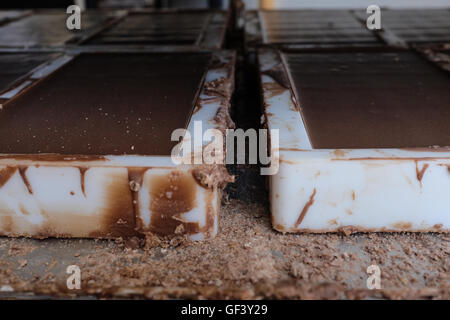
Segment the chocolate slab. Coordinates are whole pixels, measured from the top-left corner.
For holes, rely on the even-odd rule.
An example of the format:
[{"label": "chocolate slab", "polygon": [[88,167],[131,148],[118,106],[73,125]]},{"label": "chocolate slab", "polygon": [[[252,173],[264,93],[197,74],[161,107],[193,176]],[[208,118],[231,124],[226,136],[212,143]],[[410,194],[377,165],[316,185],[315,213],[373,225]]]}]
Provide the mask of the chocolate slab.
[{"label": "chocolate slab", "polygon": [[446,9],[426,9],[424,10],[386,10],[382,11],[382,28],[388,30],[397,37],[407,43],[442,42],[450,42],[450,11]]},{"label": "chocolate slab", "polygon": [[442,146],[450,146],[450,79],[448,75],[417,55],[411,52],[369,53],[350,52],[352,53],[325,53],[309,54],[287,53],[283,55],[294,86],[308,134],[314,149],[357,148],[396,148]]},{"label": "chocolate slab", "polygon": [[183,45],[193,45],[202,35],[203,30],[211,15],[209,12],[161,12],[133,13],[124,18],[125,19],[86,43],[95,45],[106,44],[127,44],[131,45],[148,44]]},{"label": "chocolate slab", "polygon": [[79,155],[121,155],[128,154],[151,155],[169,155],[175,142],[170,141],[171,132],[177,128],[185,128],[189,120],[198,91],[210,60],[210,53],[151,53],[129,54],[82,54],[71,62],[24,93],[5,104],[0,114],[0,149],[2,153],[21,154],[53,153]]},{"label": "chocolate slab", "polygon": [[64,44],[75,37],[80,35],[85,31],[104,22],[109,18],[106,15],[99,12],[86,12],[82,14],[81,23],[81,31],[76,30],[72,31],[68,30],[66,26],[66,21],[68,16],[63,9],[61,12],[51,11],[53,12],[40,12],[9,23],[0,27],[0,38],[1,40],[0,47],[20,47],[24,46],[28,47],[41,46],[59,46]]},{"label": "chocolate slab", "polygon": [[379,42],[375,35],[365,28],[349,11],[341,10],[305,10],[299,11],[294,10],[292,11],[261,11],[260,16],[265,43],[278,44],[317,44],[334,43],[338,44],[347,43],[377,43]]},{"label": "chocolate slab", "polygon": [[24,76],[35,68],[48,60],[52,55],[44,53],[2,53],[0,56],[0,93],[9,88],[12,83]]}]

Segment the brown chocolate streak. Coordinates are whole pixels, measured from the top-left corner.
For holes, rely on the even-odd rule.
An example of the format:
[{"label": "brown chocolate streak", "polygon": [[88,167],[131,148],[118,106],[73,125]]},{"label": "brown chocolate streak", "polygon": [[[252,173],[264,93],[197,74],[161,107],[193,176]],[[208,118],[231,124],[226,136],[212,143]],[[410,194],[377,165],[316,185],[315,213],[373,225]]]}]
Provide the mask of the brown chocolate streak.
[{"label": "brown chocolate streak", "polygon": [[8,166],[0,170],[0,188],[4,186],[9,180],[15,172],[16,172],[17,168]]},{"label": "brown chocolate streak", "polygon": [[[137,184],[139,189],[141,187],[143,182],[143,178],[146,172],[149,168],[128,168],[128,178],[130,186],[130,190],[131,188],[131,184],[133,183]],[[132,192],[132,198],[134,211],[134,215],[137,229],[141,229],[143,227],[141,221],[137,218],[140,217],[139,212],[139,208],[138,204],[139,198],[139,190],[131,190]]]},{"label": "brown chocolate streak", "polygon": [[26,176],[26,170],[29,168],[25,166],[19,166],[18,168],[22,179],[27,188],[27,189],[30,194],[34,194],[33,193],[31,186],[27,177]]},{"label": "brown chocolate streak", "polygon": [[440,164],[440,166],[442,166],[447,167],[449,175],[450,173],[450,164]]},{"label": "brown chocolate streak", "polygon": [[284,67],[280,64],[278,64],[278,65],[266,71],[261,72],[261,74],[266,75],[270,77],[277,83],[281,86],[286,89],[290,88],[290,84],[287,76],[284,70]]},{"label": "brown chocolate streak", "polygon": [[415,161],[416,169],[416,175],[419,182],[421,183],[426,170],[429,166],[429,164],[424,164],[421,170],[419,170],[418,165],[418,161]]},{"label": "brown chocolate streak", "polygon": [[152,200],[150,204],[150,211],[152,212],[150,224],[150,231],[162,236],[174,234],[176,229],[180,224],[184,227],[183,232],[189,234],[194,234],[202,231],[198,222],[184,222],[182,218],[183,214],[191,210],[196,206],[196,182],[188,175],[183,172],[172,172],[169,176],[165,175],[160,175],[152,177],[152,190],[150,191]]},{"label": "brown chocolate streak", "polygon": [[305,205],[299,216],[297,221],[295,225],[296,228],[300,225],[304,218],[310,207],[314,202],[314,198],[316,194],[316,188],[314,188],[314,190],[309,200]]},{"label": "brown chocolate streak", "polygon": [[86,171],[90,168],[83,167],[79,167],[80,175],[80,179],[81,189],[84,196],[86,196],[85,189],[85,175]]},{"label": "brown chocolate streak", "polygon": [[106,214],[104,216],[101,225],[102,227],[100,232],[95,232],[90,234],[89,237],[114,238],[121,237],[125,238],[137,235],[136,226],[136,221],[135,212],[132,201],[132,193],[128,184],[127,185],[128,175],[122,173],[113,176],[109,183],[105,187],[108,191],[107,198],[108,196],[107,206],[105,209]]},{"label": "brown chocolate streak", "polygon": [[0,155],[0,160],[5,159],[21,160],[36,161],[77,161],[81,162],[88,161],[104,161],[107,159],[103,156],[87,155],[73,155],[51,154],[14,154],[12,155]]}]

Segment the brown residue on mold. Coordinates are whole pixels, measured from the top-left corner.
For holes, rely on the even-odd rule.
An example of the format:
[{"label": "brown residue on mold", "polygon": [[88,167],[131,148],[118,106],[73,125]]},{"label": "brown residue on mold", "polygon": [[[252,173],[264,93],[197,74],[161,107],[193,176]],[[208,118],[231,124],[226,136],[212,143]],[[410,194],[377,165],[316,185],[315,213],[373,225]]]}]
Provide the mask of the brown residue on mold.
[{"label": "brown residue on mold", "polygon": [[335,149],[332,153],[334,153],[332,154],[339,158],[340,157],[345,157],[345,156],[347,152],[343,150],[339,149]]},{"label": "brown residue on mold", "polygon": [[183,218],[183,214],[190,211],[197,206],[196,200],[197,192],[197,184],[190,174],[180,171],[174,171],[167,175],[156,175],[151,177],[151,186],[150,195],[151,199],[150,208],[151,213],[150,231],[156,234],[165,236],[174,234],[180,224],[184,227],[183,231],[189,234],[198,233],[200,229],[198,222],[186,222]]},{"label": "brown residue on mold", "polygon": [[291,101],[293,105],[290,108],[291,111],[294,111],[299,112],[300,110],[298,105],[294,94],[291,94]]},{"label": "brown residue on mold", "polygon": [[313,205],[315,196],[316,194],[316,188],[314,188],[313,192],[310,197],[308,202],[306,203],[299,216],[296,222],[295,227],[297,228],[302,222],[311,205]]},{"label": "brown residue on mold", "polygon": [[20,203],[19,206],[21,213],[25,215],[29,215],[29,211],[26,209],[22,203]]},{"label": "brown residue on mold", "polygon": [[410,186],[413,186],[413,182],[412,181],[409,177],[410,176],[404,175],[405,178]]},{"label": "brown residue on mold", "polygon": [[136,235],[134,209],[132,205],[132,199],[128,184],[127,174],[125,170],[120,171],[109,174],[108,182],[104,187],[104,207],[100,208],[94,214],[85,215],[81,220],[79,214],[72,210],[64,212],[64,215],[59,212],[41,210],[41,214],[45,217],[45,222],[38,229],[39,232],[26,235],[35,238],[46,238],[50,236],[54,237],[63,238],[83,237],[92,238],[110,238],[127,237]]},{"label": "brown residue on mold", "polygon": [[416,171],[416,176],[419,182],[422,184],[422,180],[426,170],[428,169],[429,165],[430,164],[424,164],[421,170],[419,170],[418,163],[418,161],[415,161]]},{"label": "brown residue on mold", "polygon": [[84,196],[86,196],[85,189],[85,175],[86,171],[90,168],[83,167],[79,167],[80,175],[80,183],[82,192]]},{"label": "brown residue on mold", "polygon": [[205,95],[212,96],[217,96],[228,99],[231,95],[229,87],[230,84],[227,78],[219,78],[213,81],[205,82],[203,91]]},{"label": "brown residue on mold", "polygon": [[269,99],[270,98],[274,98],[272,97],[278,96],[289,90],[275,82],[271,82],[273,83],[265,83],[263,84],[263,88]]},{"label": "brown residue on mold", "polygon": [[2,234],[6,234],[10,233],[13,229],[14,222],[12,217],[10,216],[0,216],[0,220],[3,231]]},{"label": "brown residue on mold", "polygon": [[4,186],[9,180],[17,170],[17,168],[8,166],[0,170],[0,188]]},{"label": "brown residue on mold", "polygon": [[442,229],[443,225],[444,224],[435,224],[435,226],[434,224],[432,228],[435,230],[439,230]]},{"label": "brown residue on mold", "polygon": [[138,192],[143,183],[143,178],[145,174],[149,168],[145,167],[138,167],[134,168],[128,168],[128,174],[129,184],[131,191],[136,192]]},{"label": "brown residue on mold", "polygon": [[285,159],[281,157],[280,156],[279,161],[280,163],[295,164],[293,165],[297,164],[297,162],[290,160]]},{"label": "brown residue on mold", "polygon": [[447,167],[449,175],[450,173],[450,164],[440,164],[440,166],[442,166]]},{"label": "brown residue on mold", "polygon": [[290,82],[282,64],[280,63],[279,63],[271,69],[261,72],[262,75],[266,75],[272,78],[275,82],[281,86],[286,89],[290,88]]},{"label": "brown residue on mold", "polygon": [[143,183],[143,179],[145,174],[149,168],[137,167],[135,168],[128,168],[128,178],[129,190],[131,190],[132,199],[132,203],[134,210],[134,214],[136,218],[136,227],[139,229],[143,227],[140,219],[139,208],[139,191]]},{"label": "brown residue on mold", "polygon": [[203,102],[200,98],[197,104],[196,104],[192,113],[193,114],[197,113],[199,111],[203,108],[203,103],[201,102]]},{"label": "brown residue on mold", "polygon": [[216,124],[216,129],[220,130],[224,134],[228,128],[229,129],[235,128],[235,124],[232,119],[229,112],[229,105],[227,105],[221,104],[221,105],[215,115],[214,120]]},{"label": "brown residue on mold", "polygon": [[201,109],[204,103],[220,102],[220,106],[214,118],[216,124],[216,128],[224,133],[225,133],[226,129],[234,128],[235,125],[229,113],[231,97],[234,85],[233,81],[232,72],[226,78],[222,77],[212,81],[205,82],[203,86],[203,94],[211,97],[210,99],[198,98],[198,105],[194,113]]},{"label": "brown residue on mold", "polygon": [[330,225],[338,225],[337,219],[331,219],[333,220],[329,220],[328,223]]},{"label": "brown residue on mold", "polygon": [[308,151],[306,150],[295,148],[279,148],[279,151],[293,151],[297,152]]},{"label": "brown residue on mold", "polygon": [[356,199],[356,194],[354,190],[352,190],[352,200],[355,201]]},{"label": "brown residue on mold", "polygon": [[[43,223],[26,231],[12,236],[23,236],[43,239],[48,237],[69,238],[77,237],[100,238],[112,238],[133,236],[137,234],[135,227],[136,225],[131,193],[128,183],[128,179],[126,171],[121,171],[110,175],[110,182],[104,186],[105,206],[99,209],[94,213],[86,215],[81,219],[75,209],[69,209],[63,212],[45,211],[41,208],[39,213],[45,218]],[[10,225],[13,225],[17,218],[9,216]],[[20,205],[20,209],[23,214],[27,214],[26,209]],[[71,195],[76,194],[72,190]]]},{"label": "brown residue on mold", "polygon": [[[135,229],[135,210],[133,205],[132,194],[128,184],[128,177],[127,173],[114,173],[111,181],[105,188],[107,191],[107,207],[103,209],[103,212],[101,220],[100,237],[105,238],[127,237],[136,235],[137,233]],[[91,237],[95,237],[95,234],[90,234]]]},{"label": "brown residue on mold", "polygon": [[192,171],[192,175],[197,183],[202,187],[208,189],[212,189],[216,187],[221,189],[225,187],[227,183],[234,182],[234,176],[231,176],[224,165],[208,165],[199,165],[195,167]]},{"label": "brown residue on mold", "polygon": [[104,161],[108,160],[103,156],[83,155],[72,155],[50,154],[24,154],[6,155],[2,154],[4,155],[0,155],[0,160],[7,159],[22,161],[77,161],[81,162],[96,161]]},{"label": "brown residue on mold", "polygon": [[224,102],[224,98],[220,96],[208,96],[208,98],[204,98],[204,97],[198,99],[197,102],[196,109],[198,108],[194,113],[201,109],[204,105],[205,104],[217,103],[217,102],[221,103]]},{"label": "brown residue on mold", "polygon": [[287,128],[289,132],[293,132],[294,130],[294,128],[290,126],[290,125],[286,123],[285,125]]},{"label": "brown residue on mold", "polygon": [[398,222],[393,225],[394,228],[404,230],[408,230],[412,228],[412,223],[408,222]]},{"label": "brown residue on mold", "polygon": [[272,216],[272,226],[275,230],[284,234],[288,232],[290,232],[290,230],[288,230],[283,226],[274,222]]},{"label": "brown residue on mold", "polygon": [[26,186],[29,193],[32,194],[33,194],[33,192],[30,184],[28,179],[26,175],[26,170],[29,168],[25,166],[19,166],[18,169],[21,177],[23,181]]}]

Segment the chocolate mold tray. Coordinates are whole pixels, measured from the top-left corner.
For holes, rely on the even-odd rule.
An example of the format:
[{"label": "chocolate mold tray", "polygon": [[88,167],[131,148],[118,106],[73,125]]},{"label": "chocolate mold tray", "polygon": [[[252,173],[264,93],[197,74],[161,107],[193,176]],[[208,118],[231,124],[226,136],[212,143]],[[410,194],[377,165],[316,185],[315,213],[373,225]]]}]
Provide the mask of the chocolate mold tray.
[{"label": "chocolate mold tray", "polygon": [[450,228],[450,144],[449,122],[450,118],[450,82],[447,74],[413,52],[363,53],[359,52],[341,53],[284,53],[266,48],[258,52],[259,66],[264,105],[264,122],[268,129],[279,129],[279,148],[272,142],[271,151],[279,160],[279,172],[269,177],[272,222],[274,229],[283,232],[331,232],[341,230],[347,233],[356,231],[427,231],[448,232]]},{"label": "chocolate mold tray", "polygon": [[[194,121],[201,121],[204,128],[217,128],[221,130],[233,125],[228,115],[233,87],[235,54],[231,51],[178,53],[156,50],[133,52],[84,52],[78,49],[70,53],[61,54],[31,72],[12,88],[3,92],[0,97],[0,118],[2,134],[0,162],[0,234],[8,236],[45,237],[85,237],[106,238],[125,237],[149,232],[164,236],[186,235],[194,241],[213,237],[217,232],[221,190],[230,179],[224,165],[176,165],[171,158],[171,149],[176,142],[170,141],[170,131],[178,127],[191,129]],[[206,146],[211,141],[204,140]]]}]

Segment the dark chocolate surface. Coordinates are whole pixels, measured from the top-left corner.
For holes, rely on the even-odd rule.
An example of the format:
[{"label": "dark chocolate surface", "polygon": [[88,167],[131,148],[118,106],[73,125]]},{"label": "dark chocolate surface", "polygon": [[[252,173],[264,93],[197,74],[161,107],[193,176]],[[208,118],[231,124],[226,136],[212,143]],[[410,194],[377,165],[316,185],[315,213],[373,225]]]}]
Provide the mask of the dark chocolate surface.
[{"label": "dark chocolate surface", "polygon": [[55,12],[43,13],[37,13],[6,24],[0,27],[0,46],[12,47],[17,46],[50,46],[61,45],[70,40],[75,36],[79,35],[84,31],[107,20],[107,16],[99,12],[86,12],[81,15],[81,30],[75,30],[71,31],[67,29],[66,22],[68,16],[62,8],[60,13]]},{"label": "dark chocolate surface", "polygon": [[444,146],[450,146],[450,79],[448,75],[414,53],[406,52],[376,53],[320,53],[310,54],[288,53],[284,55],[294,86],[301,111],[313,148],[319,149],[336,148],[394,148]]},{"label": "dark chocolate surface", "polygon": [[35,53],[31,54],[27,53],[2,53],[0,56],[0,93],[10,88],[11,85],[17,80],[24,76],[35,68],[48,60],[52,56],[51,54]]},{"label": "dark chocolate surface", "polygon": [[116,25],[88,41],[89,44],[128,44],[132,45],[147,44],[164,44],[193,45],[202,34],[205,25],[210,16],[208,12],[175,12],[173,13],[135,13],[128,16]]},{"label": "dark chocolate surface", "polygon": [[382,11],[382,27],[390,31],[402,40],[409,43],[440,42],[450,42],[450,10],[444,9],[426,9],[424,10],[386,10]]},{"label": "dark chocolate surface", "polygon": [[343,10],[294,10],[290,11],[262,11],[261,14],[263,22],[262,27],[267,36],[268,43],[315,44],[335,43],[339,44],[346,43],[377,43],[378,39],[357,20],[350,12]]},{"label": "dark chocolate surface", "polygon": [[179,54],[155,53],[143,54],[83,54],[48,78],[5,105],[0,112],[0,153],[22,153],[26,154],[47,153],[55,153],[71,155],[116,155],[129,154],[152,155],[170,155],[171,149],[177,142],[170,141],[172,131],[177,128],[185,128],[188,124],[195,100],[210,59],[210,54],[202,53],[185,53]]}]

